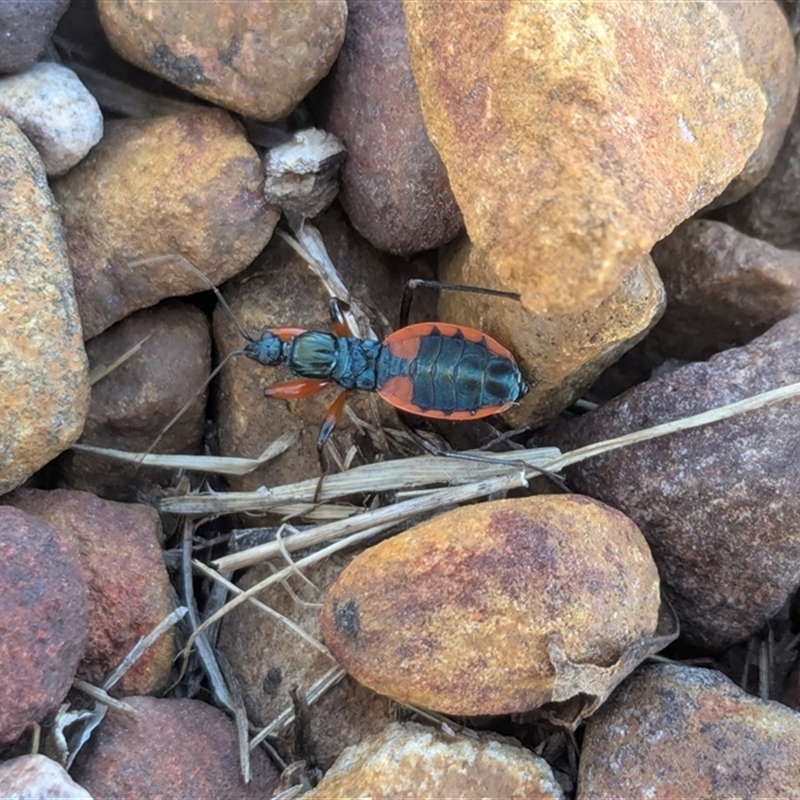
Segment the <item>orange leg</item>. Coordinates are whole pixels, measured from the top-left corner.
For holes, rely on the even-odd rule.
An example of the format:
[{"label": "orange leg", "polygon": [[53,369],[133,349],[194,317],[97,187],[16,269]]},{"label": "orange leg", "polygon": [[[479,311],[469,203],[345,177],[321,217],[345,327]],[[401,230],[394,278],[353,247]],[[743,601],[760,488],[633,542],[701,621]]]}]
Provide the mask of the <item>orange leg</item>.
[{"label": "orange leg", "polygon": [[330,309],[332,321],[332,328],[334,333],[340,337],[349,337],[354,335],[351,330],[342,311],[342,302],[334,298],[330,302]]},{"label": "orange leg", "polygon": [[284,342],[288,341],[294,337],[307,332],[307,329],[296,327],[280,327],[267,330],[279,339]]},{"label": "orange leg", "polygon": [[321,453],[326,443],[336,426],[340,421],[349,395],[349,391],[344,391],[338,396],[329,409],[320,429],[317,440],[317,449]]},{"label": "orange leg", "polygon": [[302,378],[295,380],[289,381],[270,387],[265,390],[265,396],[279,399],[288,400],[304,398],[310,397],[318,393],[331,384],[331,380],[322,380]]}]

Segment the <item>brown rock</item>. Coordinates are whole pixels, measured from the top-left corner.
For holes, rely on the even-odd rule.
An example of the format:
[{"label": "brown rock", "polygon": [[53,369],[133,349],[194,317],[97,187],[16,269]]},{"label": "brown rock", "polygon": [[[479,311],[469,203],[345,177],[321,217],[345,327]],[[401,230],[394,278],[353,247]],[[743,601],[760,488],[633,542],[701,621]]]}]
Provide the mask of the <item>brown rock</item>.
[{"label": "brown rock", "polygon": [[342,175],[341,201],[353,225],[363,236],[380,250],[401,255],[435,248],[454,238],[464,223],[450,187],[444,165],[428,138],[422,116],[418,93],[410,67],[405,22],[401,0],[350,0],[346,41],[331,76],[325,85],[323,125],[342,139],[347,146],[348,156]]},{"label": "brown rock", "polygon": [[448,735],[416,723],[393,723],[380,733],[366,738],[360,744],[347,748],[316,788],[304,796],[312,800],[385,796],[388,786],[393,798],[445,797],[550,798],[561,800],[563,793],[547,762],[518,745],[485,736],[476,741],[465,736]]},{"label": "brown rock", "polygon": [[797,187],[800,180],[800,159],[797,154],[800,149],[800,104],[795,109],[790,125],[778,154],[766,178],[749,194],[739,202],[718,213],[722,219],[752,236],[762,239],[779,248],[790,249],[800,249],[800,192]]},{"label": "brown rock", "polygon": [[34,64],[45,48],[60,18],[69,4],[69,0],[5,0],[0,6],[0,28],[3,32],[3,46],[0,52],[0,73],[11,73],[21,71]]},{"label": "brown rock", "polygon": [[732,30],[736,36],[745,73],[760,85],[767,103],[761,141],[750,157],[739,175],[734,178],[722,194],[711,203],[711,209],[724,206],[742,198],[765,178],[776,158],[791,120],[800,86],[793,36],[785,15],[776,2],[733,2],[716,0],[720,10],[726,14]]},{"label": "brown rock", "polygon": [[[222,620],[218,644],[240,683],[249,717],[259,726],[267,725],[293,704],[290,689],[297,687],[303,695],[336,663],[322,645],[321,650],[255,605],[248,603],[238,607]],[[326,769],[344,748],[380,731],[392,720],[395,711],[392,702],[360,686],[348,676],[309,708],[311,742],[316,763]],[[335,556],[304,570],[305,581],[292,577],[285,583],[269,587],[258,595],[258,600],[292,620],[314,638],[320,639],[318,619],[322,595],[349,560],[350,556]],[[295,730],[279,730],[279,743],[288,761],[307,758],[309,754],[293,752]],[[246,590],[273,573],[270,567],[254,567],[238,585]]]},{"label": "brown rock", "polygon": [[0,665],[0,742],[12,742],[32,723],[41,721],[58,707],[70,688],[87,641],[87,589],[79,569],[77,551],[59,532],[45,522],[9,506],[0,506]]},{"label": "brown rock", "polygon": [[[146,635],[172,611],[171,589],[160,546],[161,528],[158,512],[148,506],[109,502],[87,493],[61,490],[49,491],[20,489],[5,500],[10,504],[52,526],[81,555],[79,567],[89,590],[89,636],[84,656],[78,669],[78,677],[99,686],[141,637]],[[175,649],[172,633],[168,631],[128,670],[112,693],[116,695],[154,693],[164,688],[169,680]]]},{"label": "brown rock", "polygon": [[751,797],[800,798],[800,715],[779,704],[750,696],[719,672],[667,664],[644,667],[622,685],[607,704],[587,724],[580,761],[577,799],[604,798],[700,797],[709,798]]},{"label": "brown rock", "polygon": [[[507,412],[506,417],[512,426],[527,425],[536,426],[550,420],[582,394],[606,368],[644,337],[664,311],[665,293],[657,272],[649,256],[645,256],[624,278],[613,294],[597,306],[584,312],[543,315],[529,311],[520,303],[483,294],[442,292],[439,307],[441,319],[479,328],[494,336],[515,354],[531,389],[519,406]],[[492,286],[491,266],[482,252],[464,239],[443,255],[440,273],[443,281],[481,287]]]},{"label": "brown rock", "polygon": [[745,344],[794,311],[800,304],[800,253],[776,248],[761,240],[749,237],[723,223],[711,220],[689,220],[654,247],[653,258],[666,287],[668,300],[666,312],[648,338],[648,345],[658,349],[663,356],[699,361],[727,347]]},{"label": "brown rock", "polygon": [[145,70],[161,76],[196,95],[247,116],[269,121],[287,116],[330,69],[344,40],[347,9],[346,0],[307,0],[301,3],[217,0],[195,3],[150,2],[146,0],[102,0],[98,3],[101,22],[112,45],[123,57]]},{"label": "brown rock", "polygon": [[246,140],[242,128],[228,114],[217,109],[152,119],[111,121],[102,140],[76,169],[54,183],[54,192],[61,205],[85,336],[90,339],[135,310],[150,306],[169,296],[187,294],[208,288],[177,256],[181,255],[217,284],[244,268],[268,241],[279,215],[262,200],[263,170],[258,155]]},{"label": "brown rock", "polygon": [[758,85],[746,75],[727,16],[717,6],[638,2],[582,4],[565,13],[561,4],[480,2],[431,4],[417,0],[405,0],[411,60],[429,136],[443,159],[471,241],[492,266],[495,277],[490,285],[519,290],[526,308],[542,313],[580,312],[610,295],[627,272],[678,223],[709,202],[738,174],[761,139],[766,102]]},{"label": "brown rock", "polygon": [[[314,397],[293,401],[264,398],[265,388],[293,378],[287,369],[265,367],[245,358],[233,358],[221,373],[218,388],[220,450],[223,455],[250,457],[259,456],[270,443],[288,431],[299,431],[300,439],[285,453],[262,468],[240,478],[231,479],[230,485],[242,491],[300,480],[318,475],[320,471],[316,442],[320,426],[339,389],[333,386]],[[313,330],[330,330],[329,297],[303,260],[285,243],[276,240],[270,243],[258,265],[226,285],[224,293],[234,313],[246,330],[256,335],[273,326],[297,326]],[[317,221],[330,255],[352,295],[374,314],[374,327],[383,334],[380,318],[395,318],[408,267],[389,257],[378,253],[354,234],[340,211],[333,207]],[[224,311],[217,307],[214,319],[214,335],[217,352],[225,354],[243,347],[242,338]],[[347,404],[360,416],[374,424],[378,421],[369,407],[369,395],[355,392]],[[332,437],[342,452],[347,452],[353,441],[346,416]],[[386,404],[380,403],[380,414],[390,420],[393,413]]]},{"label": "brown rock", "polygon": [[0,175],[0,239],[0,303],[3,334],[0,338],[0,494],[12,490],[75,441],[82,431],[89,403],[88,368],[61,223],[39,156],[14,122],[0,117],[0,154],[3,166]]},{"label": "brown rock", "polygon": [[58,763],[42,755],[34,754],[11,759],[0,763],[0,795],[9,798],[35,798],[39,800],[93,800],[90,794],[72,780],[66,770]]},{"label": "brown rock", "polygon": [[186,799],[223,797],[232,800],[261,800],[271,796],[279,777],[263,751],[257,748],[251,751],[252,782],[245,785],[240,776],[235,725],[223,712],[200,701],[187,699],[157,699],[150,697],[132,697],[123,699],[134,708],[134,714],[110,710],[95,733],[92,745],[81,751],[73,769],[73,777],[95,797],[165,797]]},{"label": "brown rock", "polygon": [[[189,407],[157,444],[155,451],[161,453],[197,453],[201,451],[204,436],[207,389],[199,390],[211,371],[211,337],[209,320],[198,308],[180,301],[173,301],[134,314],[89,341],[86,346],[93,371],[111,366],[138,344],[146,340],[136,353],[93,385],[89,415],[80,443],[137,453],[147,451],[174,416],[189,402]],[[149,484],[165,477],[161,471],[120,463],[109,469],[109,459],[82,452],[72,452],[62,457],[62,481],[71,488],[81,489],[114,499],[136,501]]]},{"label": "brown rock", "polygon": [[[666,591],[681,619],[682,634],[695,645],[717,648],[745,639],[776,612],[800,582],[800,497],[795,489],[800,481],[800,402],[795,399],[701,428],[685,431],[588,459],[568,471],[572,486],[621,510],[638,524],[651,546]],[[716,408],[777,387],[800,381],[800,315],[793,315],[747,345],[718,354],[707,362],[691,364],[638,386],[583,417],[570,421],[562,431],[543,434],[541,442],[558,446],[564,451]]]},{"label": "brown rock", "polygon": [[656,631],[660,603],[658,575],[642,536],[631,521],[612,509],[582,497],[553,495],[489,502],[450,511],[366,550],[347,567],[327,593],[320,622],[325,642],[341,665],[362,684],[398,700],[454,715],[481,715],[520,712],[596,690],[570,671],[577,665],[608,667],[619,661],[625,649]]}]

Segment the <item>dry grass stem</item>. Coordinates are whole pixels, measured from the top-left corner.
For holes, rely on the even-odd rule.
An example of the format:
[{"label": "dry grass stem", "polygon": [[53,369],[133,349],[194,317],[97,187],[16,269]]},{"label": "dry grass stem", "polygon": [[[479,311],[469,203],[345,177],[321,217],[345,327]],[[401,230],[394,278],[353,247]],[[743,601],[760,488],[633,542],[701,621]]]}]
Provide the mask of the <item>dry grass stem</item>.
[{"label": "dry grass stem", "polygon": [[118,666],[108,677],[102,685],[103,690],[107,691],[111,689],[140,657],[167,631],[180,621],[189,610],[184,605],[173,611],[166,617],[151,631],[134,645]]},{"label": "dry grass stem", "polygon": [[[503,492],[526,485],[524,478],[518,470],[508,474],[461,486],[449,487],[423,496],[385,506],[342,520],[320,525],[308,531],[300,532],[282,541],[287,550],[295,551],[351,535],[369,528],[383,530],[416,516],[498,492]],[[216,568],[223,572],[236,570],[274,557],[280,553],[281,545],[277,542],[270,542],[226,556],[212,562]]]},{"label": "dry grass stem", "polygon": [[582,461],[588,458],[618,449],[625,446],[654,439],[674,433],[699,427],[766,407],[775,403],[800,396],[800,381],[786,386],[760,393],[749,398],[694,415],[655,426],[589,445],[564,454],[544,465],[548,470],[557,472],[565,467]]},{"label": "dry grass stem", "polygon": [[[333,660],[333,658],[325,645],[292,620],[254,597],[250,597],[249,602],[289,629],[304,641]],[[223,585],[234,595],[242,594],[243,590],[223,577],[217,572],[201,562],[194,560],[193,564],[194,570]]]},{"label": "dry grass stem", "polygon": [[78,678],[74,678],[72,686],[77,690],[99,702],[113,709],[127,713],[134,713],[134,708],[128,704],[111,696],[104,690]]},{"label": "dry grass stem", "polygon": [[254,459],[212,456],[135,453],[77,443],[72,445],[72,449],[134,464],[161,468],[236,475],[244,475],[256,469],[291,448],[297,440],[299,433],[293,432],[284,434],[270,444],[268,448],[258,457]]},{"label": "dry grass stem", "polygon": [[110,364],[108,365],[99,365],[91,370],[89,377],[90,385],[93,386],[128,360],[139,351],[153,334],[149,334]]}]

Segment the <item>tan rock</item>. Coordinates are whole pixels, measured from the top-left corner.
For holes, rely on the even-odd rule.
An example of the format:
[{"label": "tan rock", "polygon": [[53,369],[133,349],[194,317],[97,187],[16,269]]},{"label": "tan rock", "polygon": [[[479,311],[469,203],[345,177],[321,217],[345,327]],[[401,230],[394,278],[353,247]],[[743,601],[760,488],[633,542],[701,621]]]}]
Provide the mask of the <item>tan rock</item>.
[{"label": "tan rock", "polygon": [[[479,294],[446,291],[441,293],[439,307],[441,319],[480,328],[493,336],[511,350],[518,360],[531,390],[519,406],[507,412],[505,416],[512,426],[525,425],[537,426],[553,418],[582,394],[606,368],[644,337],[662,314],[665,304],[665,292],[657,271],[648,254],[623,277],[615,292],[601,303],[580,313],[538,314],[531,312],[518,302]],[[474,286],[492,285],[492,267],[485,253],[465,239],[443,254],[440,274],[443,281]]]},{"label": "tan rock", "polygon": [[4,168],[0,172],[0,237],[0,307],[2,311],[2,334],[0,338],[0,495],[16,487],[73,443],[80,436],[89,406],[89,385],[88,366],[62,227],[55,202],[48,187],[42,162],[31,144],[13,121],[0,117],[0,154]]},{"label": "tan rock", "polygon": [[542,313],[579,312],[609,296],[623,277],[661,237],[720,193],[740,171],[761,139],[766,105],[761,88],[745,72],[728,18],[715,4],[615,3],[431,3],[405,0],[411,60],[429,136],[442,157],[471,242],[485,253],[495,275],[490,287],[519,290],[526,308]]},{"label": "tan rock", "polygon": [[448,735],[415,723],[393,723],[380,733],[366,738],[360,744],[347,748],[315,789],[305,795],[310,800],[338,800],[342,798],[385,797],[389,788],[392,798],[512,798],[521,800],[534,797],[561,800],[563,793],[547,762],[522,747],[485,736],[477,741],[460,735]]},{"label": "tan rock", "polygon": [[742,198],[765,178],[778,154],[791,119],[800,86],[793,35],[783,10],[778,3],[761,1],[731,2],[727,0],[718,0],[719,7],[727,16],[738,43],[745,73],[760,85],[767,102],[762,138],[756,150],[752,153],[740,174],[736,176],[723,193],[710,204],[711,209],[724,206]]},{"label": "tan rock", "polygon": [[[447,512],[364,551],[342,573],[327,593],[321,619],[323,638],[335,657],[353,677],[376,691],[402,701],[455,715],[482,715],[520,712],[582,695],[602,693],[592,681],[602,669],[617,664],[628,647],[656,632],[660,602],[658,575],[643,537],[632,522],[611,508],[576,495],[552,495],[488,502]],[[605,690],[616,684],[609,674]]]},{"label": "tan rock", "polygon": [[344,39],[347,10],[346,0],[307,0],[289,3],[270,0],[210,0],[176,3],[163,0],[102,0],[98,5],[101,23],[113,47],[125,58],[143,69],[165,78],[198,96],[244,115],[267,121],[276,120],[289,114],[331,68]]},{"label": "tan rock", "polygon": [[240,125],[219,109],[143,120],[121,120],[107,124],[105,136],[81,164],[54,184],[53,190],[61,206],[85,337],[90,339],[133,311],[153,305],[166,297],[193,293],[208,288],[177,256],[181,255],[217,284],[244,268],[268,242],[279,213],[267,206],[262,196],[263,170],[258,154],[247,141]]},{"label": "tan rock", "polygon": [[597,715],[587,722],[580,760],[577,800],[623,797],[631,800],[658,797],[700,797],[718,799],[735,797],[800,798],[800,715],[777,702],[763,701],[748,694],[719,672],[668,664],[645,666],[624,683]]}]

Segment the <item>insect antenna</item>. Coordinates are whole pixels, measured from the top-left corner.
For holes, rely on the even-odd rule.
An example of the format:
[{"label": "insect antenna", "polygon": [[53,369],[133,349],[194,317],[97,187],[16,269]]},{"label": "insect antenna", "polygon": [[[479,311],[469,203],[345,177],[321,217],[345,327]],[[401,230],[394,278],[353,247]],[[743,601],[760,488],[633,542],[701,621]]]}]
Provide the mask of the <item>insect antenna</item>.
[{"label": "insect antenna", "polygon": [[178,259],[193,273],[206,284],[215,295],[220,304],[228,315],[242,337],[249,342],[253,343],[257,340],[247,332],[236,317],[229,305],[216,285],[203,273],[199,270],[186,258],[180,254],[176,253],[159,256],[154,256],[140,259],[132,260],[128,262],[130,266],[136,266],[162,260]]},{"label": "insect antenna", "polygon": [[145,458],[152,453],[154,449],[168,431],[173,427],[192,404],[196,398],[210,383],[219,373],[231,357],[246,354],[244,350],[237,350],[229,353],[211,373],[205,381],[201,384],[184,405],[173,417],[162,430],[156,438],[142,455],[139,460],[139,465],[141,465]]}]

